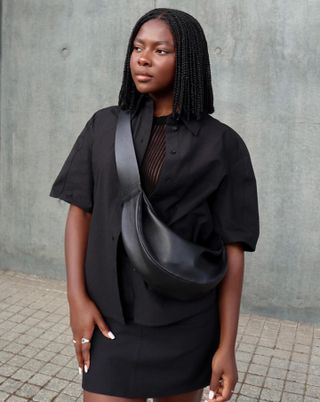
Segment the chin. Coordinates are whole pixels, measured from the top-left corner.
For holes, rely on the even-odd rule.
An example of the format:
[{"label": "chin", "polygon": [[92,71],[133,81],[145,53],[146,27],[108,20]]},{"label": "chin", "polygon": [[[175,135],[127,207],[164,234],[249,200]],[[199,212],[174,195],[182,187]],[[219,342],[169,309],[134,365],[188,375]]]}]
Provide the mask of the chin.
[{"label": "chin", "polygon": [[146,85],[141,85],[140,83],[136,84],[135,82],[135,86],[138,92],[145,94],[146,93],[152,92],[152,88],[150,86]]}]

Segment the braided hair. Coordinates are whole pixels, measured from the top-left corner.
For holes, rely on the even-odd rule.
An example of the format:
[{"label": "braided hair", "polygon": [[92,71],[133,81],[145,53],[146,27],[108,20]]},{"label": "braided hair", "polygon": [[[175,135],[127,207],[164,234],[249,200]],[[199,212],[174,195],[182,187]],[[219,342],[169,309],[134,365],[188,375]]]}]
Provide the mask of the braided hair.
[{"label": "braided hair", "polygon": [[194,17],[184,11],[168,8],[156,8],[148,12],[139,19],[132,30],[128,45],[124,67],[122,85],[119,94],[119,100],[118,104],[122,110],[134,110],[140,98],[145,95],[138,92],[131,75],[130,66],[130,59],[133,48],[133,43],[136,36],[142,25],[146,22],[152,19],[157,19],[165,21],[171,30],[174,39],[176,51],[176,67],[173,92],[174,96],[173,101],[173,117],[178,120],[182,116],[188,120],[192,118],[200,119],[201,113],[205,112],[210,114],[214,112],[210,64],[207,43],[202,27]]}]

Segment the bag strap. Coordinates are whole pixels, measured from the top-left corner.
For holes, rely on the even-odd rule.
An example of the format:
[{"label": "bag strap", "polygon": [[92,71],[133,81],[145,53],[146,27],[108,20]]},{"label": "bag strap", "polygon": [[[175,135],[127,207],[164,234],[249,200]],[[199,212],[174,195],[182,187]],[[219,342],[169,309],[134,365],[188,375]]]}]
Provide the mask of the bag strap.
[{"label": "bag strap", "polygon": [[115,157],[117,170],[122,193],[122,199],[124,202],[130,199],[142,190],[138,165],[134,145],[131,128],[131,123],[130,112],[126,111],[120,109],[116,130],[115,139]]}]

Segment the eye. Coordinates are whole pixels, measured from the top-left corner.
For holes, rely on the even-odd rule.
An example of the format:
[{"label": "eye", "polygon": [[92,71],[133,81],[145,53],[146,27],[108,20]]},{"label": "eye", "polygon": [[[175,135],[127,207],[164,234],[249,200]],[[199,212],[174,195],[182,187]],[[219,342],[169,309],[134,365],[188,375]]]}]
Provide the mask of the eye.
[{"label": "eye", "polygon": [[139,53],[140,53],[141,48],[137,46],[134,46],[133,49]]},{"label": "eye", "polygon": [[169,52],[165,50],[161,49],[159,49],[156,51],[163,55],[166,54],[170,53]]}]

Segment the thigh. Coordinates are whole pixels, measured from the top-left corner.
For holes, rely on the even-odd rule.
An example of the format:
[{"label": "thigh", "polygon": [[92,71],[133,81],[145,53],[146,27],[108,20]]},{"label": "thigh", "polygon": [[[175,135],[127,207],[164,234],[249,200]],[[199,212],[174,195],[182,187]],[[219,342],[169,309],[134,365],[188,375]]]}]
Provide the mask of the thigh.
[{"label": "thigh", "polygon": [[108,395],[93,393],[88,391],[84,391],[83,394],[83,402],[146,402],[146,398],[130,398],[120,397]]},{"label": "thigh", "polygon": [[193,391],[181,394],[169,396],[154,398],[154,402],[201,402],[201,400],[203,392],[203,388],[200,388],[200,389]]}]

